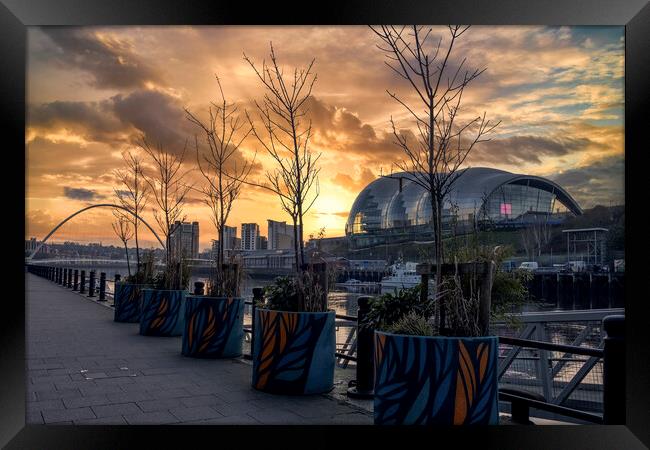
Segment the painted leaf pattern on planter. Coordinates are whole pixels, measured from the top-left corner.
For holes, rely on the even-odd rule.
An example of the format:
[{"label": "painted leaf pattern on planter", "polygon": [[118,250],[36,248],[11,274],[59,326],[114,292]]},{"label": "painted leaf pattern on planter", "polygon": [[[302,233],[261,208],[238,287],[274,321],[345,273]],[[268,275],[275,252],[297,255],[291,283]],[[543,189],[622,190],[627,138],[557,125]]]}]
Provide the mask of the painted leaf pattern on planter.
[{"label": "painted leaf pattern on planter", "polygon": [[489,365],[494,362],[494,358],[490,358],[490,347],[485,343],[480,343],[476,345],[470,342],[458,341],[458,368],[456,381],[454,425],[482,423],[490,423],[492,411],[492,406],[489,400],[496,395],[495,368]]},{"label": "painted leaf pattern on planter", "polygon": [[244,304],[243,299],[199,297],[187,297],[186,302],[186,322],[183,339],[183,354],[188,356],[207,357],[231,357],[241,354],[241,341],[243,337],[243,314]]},{"label": "painted leaf pattern on planter", "polygon": [[260,357],[254,358],[253,377],[253,386],[263,390],[297,394],[304,393],[315,348],[328,319],[328,315],[293,314],[280,311],[266,311],[262,313],[258,310],[256,328],[259,338],[255,340],[256,353]]},{"label": "painted leaf pattern on planter", "polygon": [[467,340],[452,338],[433,338],[375,333],[375,395],[374,406],[375,424],[479,424],[496,423],[498,412],[496,397],[496,340]]},{"label": "painted leaf pattern on planter", "polygon": [[168,336],[179,335],[182,330],[179,330],[179,323],[182,323],[181,311],[184,295],[182,291],[169,291],[145,290],[143,294],[143,307],[140,323],[140,333],[146,335]]},{"label": "painted leaf pattern on planter", "polygon": [[142,285],[122,283],[117,283],[115,287],[114,300],[114,321],[118,322],[135,323],[139,322],[140,318],[141,298]]}]

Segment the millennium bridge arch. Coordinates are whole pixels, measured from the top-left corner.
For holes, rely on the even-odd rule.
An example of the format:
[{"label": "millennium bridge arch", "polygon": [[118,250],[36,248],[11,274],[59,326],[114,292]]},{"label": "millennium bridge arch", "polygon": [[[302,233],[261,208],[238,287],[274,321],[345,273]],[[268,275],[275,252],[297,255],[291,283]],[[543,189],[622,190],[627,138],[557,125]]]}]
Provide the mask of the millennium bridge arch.
[{"label": "millennium bridge arch", "polygon": [[139,220],[151,231],[158,241],[163,249],[165,249],[164,243],[155,231],[144,219],[128,208],[120,205],[112,204],[95,204],[83,208],[67,217],[51,230],[27,258],[29,261],[34,257],[50,237],[52,235],[62,226],[72,218],[88,210],[96,208],[103,208],[120,209],[130,214]]}]

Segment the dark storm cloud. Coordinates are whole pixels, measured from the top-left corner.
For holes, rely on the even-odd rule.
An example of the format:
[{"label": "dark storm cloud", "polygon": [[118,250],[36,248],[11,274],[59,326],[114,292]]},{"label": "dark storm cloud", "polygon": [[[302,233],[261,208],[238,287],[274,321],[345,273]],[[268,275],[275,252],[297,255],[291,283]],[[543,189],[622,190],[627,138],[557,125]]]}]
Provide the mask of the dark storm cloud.
[{"label": "dark storm cloud", "polygon": [[160,77],[151,66],[138,56],[133,47],[128,41],[105,35],[101,36],[88,29],[82,29],[66,27],[44,27],[42,29],[60,49],[60,53],[55,57],[58,64],[63,67],[74,67],[88,73],[91,77],[90,84],[98,88],[135,88],[143,86],[147,81],[160,82]]},{"label": "dark storm cloud", "polygon": [[308,112],[315,132],[314,143],[328,151],[340,151],[350,155],[361,157],[367,162],[376,163],[383,163],[394,160],[396,155],[400,152],[399,148],[395,143],[395,139],[392,133],[377,132],[370,124],[365,123],[356,115],[345,109],[332,105],[312,96],[307,103]]},{"label": "dark storm cloud", "polygon": [[547,176],[567,190],[571,195],[575,197],[583,208],[587,208],[597,205],[623,204],[625,196],[624,191],[624,171],[625,165],[623,157],[617,155],[597,161],[587,166],[567,170],[555,175]]},{"label": "dark storm cloud", "polygon": [[83,137],[86,141],[100,142],[112,145],[119,142],[123,143],[126,135],[131,141],[143,134],[151,144],[161,144],[170,151],[176,151],[184,145],[186,139],[195,133],[185,118],[182,106],[178,99],[159,91],[143,89],[135,91],[127,95],[117,95],[100,102],[67,102],[59,101],[30,106],[29,111],[28,125],[36,130],[55,133],[63,129]]},{"label": "dark storm cloud", "polygon": [[78,102],[54,101],[54,102],[31,106],[28,112],[28,122],[30,126],[34,126],[51,131],[66,129],[82,136],[87,140],[109,143],[114,142],[115,134],[123,130],[124,126],[113,114],[111,102]]},{"label": "dark storm cloud", "polygon": [[104,197],[93,190],[82,188],[74,188],[66,186],[63,189],[64,196],[70,199],[87,201],[100,199]]},{"label": "dark storm cloud", "polygon": [[161,92],[150,90],[139,90],[125,96],[118,95],[111,98],[113,112],[118,119],[126,125],[132,126],[145,136],[150,143],[161,143],[167,150],[174,151],[182,147],[187,139],[195,133],[186,119],[181,105],[177,99]]},{"label": "dark storm cloud", "polygon": [[539,136],[513,136],[507,138],[495,139],[477,144],[470,154],[468,160],[473,163],[515,164],[528,163],[542,163],[541,157],[560,157],[576,151],[587,150],[589,146],[602,148],[604,146],[585,138],[551,138]]}]

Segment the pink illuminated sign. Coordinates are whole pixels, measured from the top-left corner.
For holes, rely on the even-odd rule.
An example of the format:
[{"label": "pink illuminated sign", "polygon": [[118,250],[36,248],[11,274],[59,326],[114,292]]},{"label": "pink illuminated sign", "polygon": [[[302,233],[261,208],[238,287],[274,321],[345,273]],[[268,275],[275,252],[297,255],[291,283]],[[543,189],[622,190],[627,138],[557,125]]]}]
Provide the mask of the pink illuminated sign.
[{"label": "pink illuminated sign", "polygon": [[500,213],[504,215],[511,215],[512,213],[512,204],[508,203],[501,203],[500,206]]}]

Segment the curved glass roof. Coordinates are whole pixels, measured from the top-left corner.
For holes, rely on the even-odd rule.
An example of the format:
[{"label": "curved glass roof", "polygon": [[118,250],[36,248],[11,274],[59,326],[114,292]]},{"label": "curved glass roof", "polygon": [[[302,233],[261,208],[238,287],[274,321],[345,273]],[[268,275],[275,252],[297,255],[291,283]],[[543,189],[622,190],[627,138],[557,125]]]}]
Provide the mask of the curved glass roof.
[{"label": "curved glass roof", "polygon": [[[372,182],[360,192],[351,209],[346,226],[347,234],[366,233],[381,230],[419,226],[430,223],[432,214],[428,192],[412,180],[413,173],[401,172],[388,177],[382,177]],[[443,216],[453,206],[463,218],[470,216],[483,208],[485,201],[497,190],[501,196],[504,190],[500,188],[506,185],[524,186],[529,198],[535,196],[537,204],[541,203],[539,199],[541,192],[546,196],[545,208],[551,212],[553,203],[547,200],[553,196],[571,212],[578,215],[582,213],[578,204],[562,187],[547,179],[540,177],[516,174],[496,169],[479,167],[465,169],[456,180],[452,189],[445,201]]]}]

